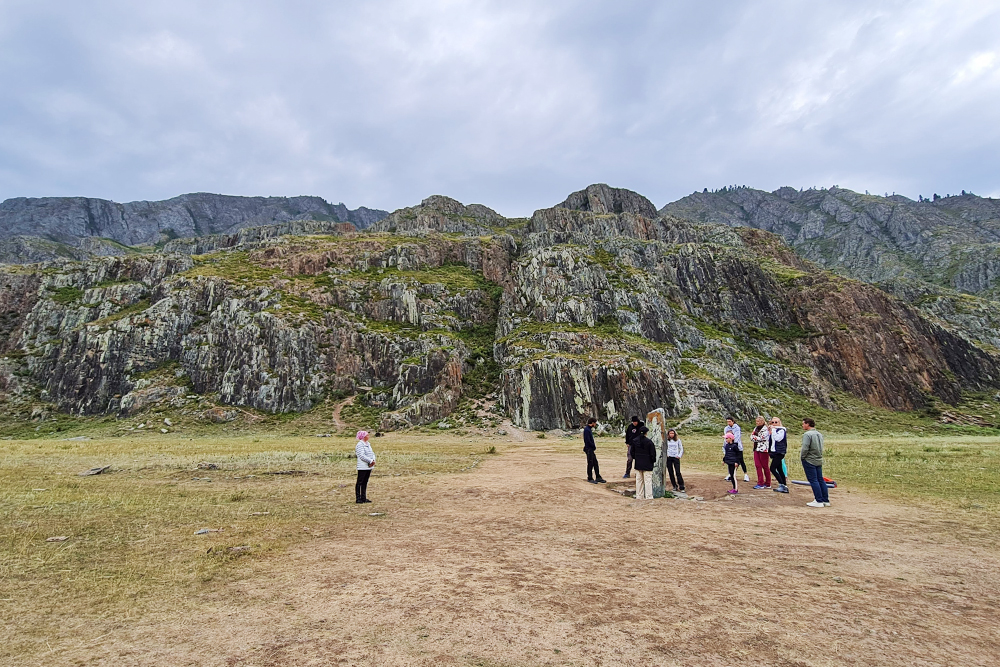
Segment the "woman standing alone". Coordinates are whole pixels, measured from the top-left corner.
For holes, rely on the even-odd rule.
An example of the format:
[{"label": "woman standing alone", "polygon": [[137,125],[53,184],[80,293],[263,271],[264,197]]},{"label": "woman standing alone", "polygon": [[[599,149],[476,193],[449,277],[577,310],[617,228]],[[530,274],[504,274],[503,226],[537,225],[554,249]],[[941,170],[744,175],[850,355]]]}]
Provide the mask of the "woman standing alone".
[{"label": "woman standing alone", "polygon": [[376,458],[369,441],[369,435],[367,431],[362,430],[357,432],[357,442],[356,446],[357,466],[356,499],[356,504],[368,503],[372,502],[367,497],[367,487],[372,468],[374,467]]}]

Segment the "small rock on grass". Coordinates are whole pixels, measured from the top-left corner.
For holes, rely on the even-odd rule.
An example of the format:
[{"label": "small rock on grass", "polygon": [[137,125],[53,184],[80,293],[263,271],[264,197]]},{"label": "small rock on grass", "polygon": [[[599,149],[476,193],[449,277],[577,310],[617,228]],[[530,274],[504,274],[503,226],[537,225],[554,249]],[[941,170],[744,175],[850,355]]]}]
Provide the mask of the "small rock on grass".
[{"label": "small rock on grass", "polygon": [[250,516],[265,516],[270,514],[270,512],[268,511],[263,511],[261,512],[252,512],[251,511]]},{"label": "small rock on grass", "polygon": [[163,422],[167,427],[171,427],[173,425],[172,421],[168,418],[164,418]]},{"label": "small rock on grass", "polygon": [[194,533],[196,535],[201,535],[218,532],[222,532],[223,530],[222,528],[218,529],[212,529],[204,528],[199,530]]},{"label": "small rock on grass", "polygon": [[369,513],[369,516],[383,516],[384,514],[385,513],[377,512],[372,512],[374,513]]},{"label": "small rock on grass", "polygon": [[78,472],[78,476],[89,476],[102,474],[110,469],[110,464],[105,466],[101,466],[95,467],[83,472],[79,473]]},{"label": "small rock on grass", "polygon": [[63,542],[69,539],[69,536],[53,536],[47,538],[45,542]]},{"label": "small rock on grass", "polygon": [[160,431],[163,434],[169,433],[168,429],[164,428],[161,428]]}]

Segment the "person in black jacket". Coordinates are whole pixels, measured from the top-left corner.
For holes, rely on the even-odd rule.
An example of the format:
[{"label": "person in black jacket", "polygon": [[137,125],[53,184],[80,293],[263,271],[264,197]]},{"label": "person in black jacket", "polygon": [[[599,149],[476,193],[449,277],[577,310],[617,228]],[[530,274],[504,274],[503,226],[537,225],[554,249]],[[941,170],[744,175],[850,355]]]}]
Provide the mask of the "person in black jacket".
[{"label": "person in black jacket", "polygon": [[778,487],[773,490],[782,493],[788,493],[787,480],[784,470],[783,461],[787,452],[787,431],[779,418],[772,418],[770,422],[769,450],[770,460],[770,471],[778,482]]},{"label": "person in black jacket", "polygon": [[727,479],[731,480],[732,487],[727,493],[734,494],[738,493],[738,487],[735,472],[743,458],[743,455],[733,433],[730,432],[725,434],[724,454],[723,462],[727,464],[729,475]]},{"label": "person in black jacket", "polygon": [[599,464],[596,455],[596,446],[592,430],[593,426],[597,424],[596,418],[589,418],[583,432],[584,445],[583,449],[587,458],[587,468],[588,482],[595,483],[605,483],[606,481],[601,476],[599,470]]},{"label": "person in black jacket", "polygon": [[652,472],[656,458],[656,449],[654,444],[646,435],[649,430],[645,425],[639,427],[639,436],[633,445],[633,456],[636,473],[636,499],[653,499],[652,484]]},{"label": "person in black jacket", "polygon": [[641,419],[637,416],[632,416],[631,423],[626,427],[625,436],[627,459],[626,470],[623,479],[630,477],[633,464],[633,446],[640,436],[639,430],[641,426]]}]

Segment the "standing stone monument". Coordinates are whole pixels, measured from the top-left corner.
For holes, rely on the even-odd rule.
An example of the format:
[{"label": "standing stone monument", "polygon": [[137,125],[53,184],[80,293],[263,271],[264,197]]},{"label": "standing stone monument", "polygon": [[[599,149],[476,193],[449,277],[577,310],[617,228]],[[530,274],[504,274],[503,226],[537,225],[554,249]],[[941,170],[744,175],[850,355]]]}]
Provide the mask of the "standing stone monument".
[{"label": "standing stone monument", "polygon": [[667,431],[664,408],[659,408],[648,413],[646,419],[646,425],[649,430],[647,436],[653,442],[656,449],[656,459],[653,472],[653,498],[660,498],[664,496],[665,490],[664,480],[666,451],[666,435]]}]

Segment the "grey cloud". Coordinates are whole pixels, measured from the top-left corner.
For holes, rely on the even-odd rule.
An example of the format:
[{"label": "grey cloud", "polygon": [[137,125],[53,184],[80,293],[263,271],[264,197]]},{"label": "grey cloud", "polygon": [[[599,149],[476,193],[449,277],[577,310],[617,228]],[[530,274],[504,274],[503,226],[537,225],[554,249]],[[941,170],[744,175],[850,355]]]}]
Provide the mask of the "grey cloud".
[{"label": "grey cloud", "polygon": [[559,202],[568,192],[599,181],[639,190],[660,206],[693,190],[736,183],[762,187],[828,185],[926,195],[968,189],[984,194],[1000,192],[1000,132],[994,118],[1000,99],[1000,14],[985,2],[851,2],[502,2],[159,2],[5,2],[0,8],[0,196],[85,195],[124,200],[164,198],[192,190],[254,195],[316,194],[354,206],[399,208],[434,193],[485,203],[511,216]]}]

